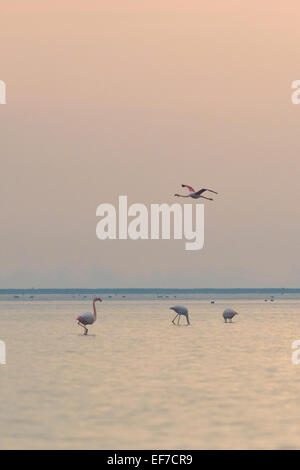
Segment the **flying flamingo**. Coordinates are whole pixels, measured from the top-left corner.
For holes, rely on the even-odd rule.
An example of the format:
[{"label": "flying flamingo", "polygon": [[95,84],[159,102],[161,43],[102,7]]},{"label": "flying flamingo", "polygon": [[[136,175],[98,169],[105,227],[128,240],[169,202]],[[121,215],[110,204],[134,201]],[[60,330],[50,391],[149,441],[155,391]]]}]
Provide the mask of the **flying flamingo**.
[{"label": "flying flamingo", "polygon": [[180,197],[190,197],[194,199],[202,198],[213,201],[213,199],[201,195],[207,191],[215,194],[219,194],[218,193],[212,190],[208,189],[204,189],[204,188],[197,191],[197,192],[190,186],[182,184],[181,186],[184,187],[189,188],[187,189],[191,192],[187,195],[184,195],[176,194],[173,196]]},{"label": "flying flamingo", "polygon": [[175,324],[174,320],[178,317],[177,325],[179,325],[180,317],[182,315],[186,316],[187,324],[190,325],[188,311],[186,307],[178,305],[177,305],[173,307],[170,307],[170,309],[175,311],[176,312],[176,316],[173,318],[172,323]]},{"label": "flying flamingo", "polygon": [[97,318],[97,314],[95,305],[96,301],[98,301],[102,302],[102,299],[100,298],[94,298],[93,301],[93,312],[95,313],[88,312],[84,313],[77,317],[77,319],[78,325],[84,328],[85,332],[84,334],[87,335],[88,331],[88,330],[85,325],[91,325],[95,322]]},{"label": "flying flamingo", "polygon": [[238,315],[238,313],[232,309],[228,308],[230,309],[227,309],[223,312],[223,316],[226,324],[228,319],[229,321],[230,319],[230,323],[232,323],[232,318],[236,315]]}]

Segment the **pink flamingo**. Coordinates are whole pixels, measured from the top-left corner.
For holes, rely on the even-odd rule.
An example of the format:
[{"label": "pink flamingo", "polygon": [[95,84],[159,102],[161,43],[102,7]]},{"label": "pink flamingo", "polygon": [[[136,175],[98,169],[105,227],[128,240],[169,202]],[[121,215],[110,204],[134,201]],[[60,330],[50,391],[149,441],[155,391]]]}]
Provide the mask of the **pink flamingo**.
[{"label": "pink flamingo", "polygon": [[172,322],[175,326],[175,319],[178,317],[177,325],[179,325],[180,317],[182,315],[186,317],[187,323],[189,326],[190,324],[188,311],[186,307],[179,305],[175,305],[177,306],[170,307],[170,309],[175,311],[176,312],[176,316],[173,318]]},{"label": "pink flamingo", "polygon": [[176,194],[173,196],[180,197],[190,197],[194,199],[202,198],[213,201],[213,199],[201,195],[206,191],[211,192],[215,194],[219,194],[218,193],[212,190],[208,189],[204,189],[204,188],[197,191],[197,192],[190,186],[182,184],[181,186],[184,187],[188,188],[190,192],[188,195],[182,195]]},{"label": "pink flamingo", "polygon": [[98,301],[102,302],[102,299],[100,298],[94,298],[93,301],[93,313],[89,312],[84,313],[77,317],[77,319],[78,325],[84,328],[85,332],[84,334],[87,335],[88,331],[88,330],[85,325],[91,325],[95,322],[97,318],[97,314],[95,305],[96,301]]},{"label": "pink flamingo", "polygon": [[229,323],[232,323],[232,318],[236,315],[238,315],[238,313],[232,309],[229,308],[225,310],[224,309],[223,316],[225,323],[227,323],[227,320],[231,322]]}]

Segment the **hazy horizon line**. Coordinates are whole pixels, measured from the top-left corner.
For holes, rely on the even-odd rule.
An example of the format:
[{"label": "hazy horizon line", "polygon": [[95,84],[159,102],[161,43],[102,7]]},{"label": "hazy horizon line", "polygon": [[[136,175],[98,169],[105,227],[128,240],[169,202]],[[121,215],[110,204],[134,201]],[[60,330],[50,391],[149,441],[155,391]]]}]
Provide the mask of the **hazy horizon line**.
[{"label": "hazy horizon line", "polygon": [[136,287],[124,288],[98,288],[93,288],[6,288],[0,289],[0,294],[6,294],[19,292],[24,293],[67,293],[86,293],[101,292],[105,293],[122,292],[138,292],[142,293],[165,292],[202,293],[222,293],[227,292],[250,293],[271,293],[300,293],[300,288],[293,288],[263,287],[252,287],[212,288],[172,288],[174,287],[166,288],[153,287],[145,288]]}]

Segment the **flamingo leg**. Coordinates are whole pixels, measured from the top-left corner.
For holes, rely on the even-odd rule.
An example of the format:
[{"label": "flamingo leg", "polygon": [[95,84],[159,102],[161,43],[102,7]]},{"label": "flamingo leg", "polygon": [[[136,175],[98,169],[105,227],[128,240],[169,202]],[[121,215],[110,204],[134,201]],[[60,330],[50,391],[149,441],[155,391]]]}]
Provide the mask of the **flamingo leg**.
[{"label": "flamingo leg", "polygon": [[187,321],[187,324],[190,325],[189,319],[190,318],[186,317]]},{"label": "flamingo leg", "polygon": [[180,319],[180,315],[178,315],[178,318],[177,325],[179,325]]},{"label": "flamingo leg", "polygon": [[208,198],[204,196],[200,196],[200,197],[205,199],[208,200],[213,201],[213,199],[212,198]]},{"label": "flamingo leg", "polygon": [[178,315],[177,313],[176,316],[173,318],[172,323],[175,324],[174,322]]},{"label": "flamingo leg", "polygon": [[219,194],[217,192],[209,189],[206,189],[206,191],[211,192],[215,194]]},{"label": "flamingo leg", "polygon": [[84,328],[85,332],[84,331],[84,335],[87,335],[88,331],[88,330],[84,325],[79,322],[78,321],[78,325]]}]

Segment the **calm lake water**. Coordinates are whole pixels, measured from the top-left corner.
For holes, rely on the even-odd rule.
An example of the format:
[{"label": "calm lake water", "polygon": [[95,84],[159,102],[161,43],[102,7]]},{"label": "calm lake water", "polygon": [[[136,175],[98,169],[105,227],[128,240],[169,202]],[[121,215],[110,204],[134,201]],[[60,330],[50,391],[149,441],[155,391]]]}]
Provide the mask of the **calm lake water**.
[{"label": "calm lake water", "polygon": [[[0,301],[0,340],[6,341],[7,363],[0,366],[0,449],[252,449],[300,449],[300,365],[293,365],[291,343],[300,338],[300,299],[279,298],[272,302],[264,302],[264,298],[215,298],[216,302],[213,306],[208,298],[157,298],[110,298],[106,295],[102,304],[98,304],[99,319],[90,327],[88,336],[84,336],[74,320],[83,311],[91,311],[90,299],[36,298],[32,300],[7,296]],[[168,307],[177,303],[189,307],[191,326],[175,326],[169,323],[175,314]],[[240,314],[232,324],[224,324],[221,313],[228,307],[236,309]]]}]

